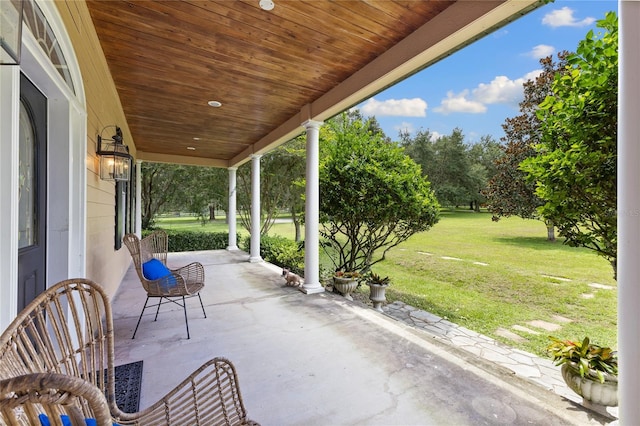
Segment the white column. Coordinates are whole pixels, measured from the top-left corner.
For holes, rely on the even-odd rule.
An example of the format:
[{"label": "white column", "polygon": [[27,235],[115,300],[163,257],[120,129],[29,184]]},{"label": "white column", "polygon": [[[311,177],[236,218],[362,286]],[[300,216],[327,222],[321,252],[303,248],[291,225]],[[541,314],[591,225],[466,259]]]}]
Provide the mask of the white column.
[{"label": "white column", "polygon": [[237,243],[236,216],[236,185],[237,181],[236,174],[237,168],[233,167],[228,168],[229,176],[228,205],[227,213],[228,231],[228,243],[227,250],[238,250]]},{"label": "white column", "polygon": [[252,155],[251,188],[251,230],[250,255],[249,262],[261,262],[262,260],[260,253],[260,231],[261,227],[260,198],[260,161],[261,155]]},{"label": "white column", "polygon": [[640,275],[640,263],[638,259],[640,252],[640,180],[640,124],[640,81],[637,77],[640,73],[640,28],[637,24],[640,20],[640,3],[633,1],[619,1],[619,69],[618,102],[618,215],[617,223],[618,247],[617,254],[618,312],[619,385],[619,424],[624,425],[640,425],[640,405],[638,401],[640,393],[640,341],[637,334],[640,329],[640,316],[637,311],[640,304],[640,286],[638,282]]},{"label": "white column", "polygon": [[306,172],[305,207],[305,271],[304,284],[301,290],[308,294],[319,293],[325,291],[319,280],[319,128],[324,123],[310,120],[302,124],[306,129]]},{"label": "white column", "polygon": [[0,330],[4,330],[17,315],[18,286],[18,218],[19,142],[20,66],[0,66],[0,90],[2,94],[0,98],[0,149],[2,153],[0,157],[0,211],[0,273]]},{"label": "white column", "polygon": [[142,167],[142,160],[136,160],[136,196],[135,200],[136,204],[135,215],[135,231],[137,236],[141,239],[142,227]]}]

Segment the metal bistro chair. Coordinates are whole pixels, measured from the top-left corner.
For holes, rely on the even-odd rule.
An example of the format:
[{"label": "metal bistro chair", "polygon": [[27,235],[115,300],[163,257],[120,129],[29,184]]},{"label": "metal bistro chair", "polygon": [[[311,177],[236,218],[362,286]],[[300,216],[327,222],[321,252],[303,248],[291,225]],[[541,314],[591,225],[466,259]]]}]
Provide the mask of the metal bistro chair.
[{"label": "metal bistro chair", "polygon": [[[171,302],[183,307],[188,340],[190,336],[186,306],[186,299],[195,296],[199,298],[205,319],[206,313],[201,299],[200,292],[204,286],[204,269],[201,263],[194,262],[177,269],[170,269],[166,267],[168,247],[168,237],[165,231],[157,230],[140,240],[135,234],[127,234],[122,238],[132,257],[134,265],[142,285],[147,293],[147,297],[135,329],[132,339],[134,339],[144,312],[148,308],[156,307],[156,313],[154,321],[156,321],[161,305]],[[157,304],[147,306],[150,298],[160,298]],[[158,275],[150,276],[153,264],[153,273]],[[157,271],[156,267],[161,269],[161,273]]]},{"label": "metal bistro chair", "polygon": [[85,419],[94,419],[98,426],[107,426],[115,422],[121,425],[161,426],[176,425],[258,425],[248,418],[240,392],[236,370],[231,362],[223,358],[214,358],[206,362],[161,399],[138,413],[125,413],[117,405],[115,391],[114,331],[111,306],[106,294],[100,285],[85,279],[70,279],[54,285],[34,299],[14,320],[0,336],[0,425],[20,426],[40,424],[40,416],[46,415],[51,425],[61,426],[65,415],[73,426],[85,425]]}]

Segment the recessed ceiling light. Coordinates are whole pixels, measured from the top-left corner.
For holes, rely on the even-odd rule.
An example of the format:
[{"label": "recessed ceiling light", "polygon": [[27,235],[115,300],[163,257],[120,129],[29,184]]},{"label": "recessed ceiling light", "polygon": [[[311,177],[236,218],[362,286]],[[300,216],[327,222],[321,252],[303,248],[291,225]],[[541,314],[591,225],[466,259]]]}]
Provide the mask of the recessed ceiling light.
[{"label": "recessed ceiling light", "polygon": [[199,141],[201,139],[198,137],[193,137],[194,142],[195,141]]},{"label": "recessed ceiling light", "polygon": [[212,107],[220,107],[222,106],[221,102],[213,100],[208,102],[208,105]]},{"label": "recessed ceiling light", "polygon": [[187,149],[188,150],[190,150],[195,151],[196,149],[196,148],[192,146],[188,146]]},{"label": "recessed ceiling light", "polygon": [[273,1],[271,0],[260,0],[259,3],[260,8],[264,10],[269,11],[273,9],[274,7],[275,6]]}]

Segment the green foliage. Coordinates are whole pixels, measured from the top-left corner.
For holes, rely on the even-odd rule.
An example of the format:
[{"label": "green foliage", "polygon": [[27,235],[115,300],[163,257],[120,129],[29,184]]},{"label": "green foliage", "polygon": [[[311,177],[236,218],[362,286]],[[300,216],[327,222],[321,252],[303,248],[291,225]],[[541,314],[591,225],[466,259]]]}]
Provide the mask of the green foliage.
[{"label": "green foliage", "polygon": [[598,21],[598,26],[606,31],[598,37],[592,31],[579,43],[576,53],[566,57],[569,65],[566,73],[557,76],[553,84],[553,95],[547,97],[539,106],[538,117],[542,123],[542,135],[540,143],[535,146],[538,155],[523,161],[522,168],[536,184],[536,193],[545,203],[539,210],[542,216],[553,221],[568,245],[590,248],[608,260],[613,267],[615,276],[617,252],[617,196],[617,145],[618,32],[616,14],[610,11],[603,20]]},{"label": "green foliage", "polygon": [[527,174],[520,169],[520,164],[525,160],[536,155],[534,145],[540,142],[541,134],[541,123],[537,116],[538,105],[542,102],[551,91],[555,75],[566,71],[568,52],[561,52],[558,56],[558,63],[554,62],[551,56],[541,59],[542,71],[534,80],[530,80],[524,83],[524,99],[519,105],[521,113],[515,117],[506,119],[503,125],[505,136],[502,141],[506,143],[502,146],[504,155],[496,161],[496,172],[483,192],[487,199],[487,209],[494,214],[494,220],[513,215],[528,219],[543,219],[537,209],[545,203],[535,194],[536,188],[535,182],[527,181]]},{"label": "green foliage", "polygon": [[617,353],[608,347],[602,347],[595,344],[591,344],[589,338],[586,336],[582,342],[576,342],[568,340],[561,340],[552,336],[548,337],[553,341],[547,348],[547,352],[553,359],[556,365],[561,365],[565,363],[573,363],[577,368],[581,377],[589,377],[595,374],[601,383],[604,383],[605,379],[604,373],[616,376],[618,373],[618,362]]},{"label": "green foliage", "polygon": [[385,285],[389,285],[390,283],[390,279],[388,276],[382,277],[374,272],[370,272],[367,276],[366,278],[366,282],[370,284]]},{"label": "green foliage", "polygon": [[[216,250],[225,249],[228,244],[228,232],[218,232],[214,233],[210,232],[182,231],[166,230],[168,237],[168,252],[175,252],[196,251],[207,250]],[[154,231],[152,230],[142,230],[142,238]],[[240,238],[240,234],[237,236]]]},{"label": "green foliage", "polygon": [[[299,184],[305,177],[306,157],[306,152],[304,148],[305,138],[299,137],[288,142],[264,155],[260,160],[260,193],[261,235],[268,234],[279,212],[285,210],[290,212],[295,221],[299,221],[299,217],[305,207],[302,198],[304,187]],[[238,198],[237,198],[240,222],[247,231],[251,231],[251,161],[239,167],[237,174],[238,184]]]},{"label": "green foliage", "polygon": [[211,220],[210,213],[214,207],[227,209],[228,173],[226,169],[194,166],[186,166],[158,163],[142,162],[141,188],[142,208],[142,228],[147,229],[153,226],[156,216],[161,213],[172,211],[195,213],[202,221]]},{"label": "green foliage", "polygon": [[437,137],[428,131],[419,130],[413,137],[408,133],[400,133],[401,143],[407,153],[422,169],[423,175],[428,176],[433,190],[440,204],[450,206],[471,205],[472,209],[479,210],[479,205],[486,200],[481,191],[486,186],[488,181],[495,173],[495,161],[503,155],[499,144],[489,136],[483,136],[480,141],[474,144],[465,144],[463,132],[457,128],[449,135]]},{"label": "green foliage", "polygon": [[[326,252],[337,255],[332,258],[336,269],[349,271],[364,270],[383,259],[388,250],[404,241],[416,232],[425,231],[438,221],[439,207],[427,180],[416,163],[403,153],[403,149],[385,140],[382,134],[371,132],[369,122],[345,114],[327,122],[327,131],[322,134],[323,156],[319,170],[320,190],[320,221],[322,225],[320,232]],[[374,253],[380,249],[379,258],[374,260]]]},{"label": "green foliage", "polygon": [[[304,277],[304,244],[296,242],[287,238],[279,236],[262,235],[260,243],[260,255],[263,260],[288,269],[292,272]],[[241,249],[250,253],[250,236],[241,240]]]}]

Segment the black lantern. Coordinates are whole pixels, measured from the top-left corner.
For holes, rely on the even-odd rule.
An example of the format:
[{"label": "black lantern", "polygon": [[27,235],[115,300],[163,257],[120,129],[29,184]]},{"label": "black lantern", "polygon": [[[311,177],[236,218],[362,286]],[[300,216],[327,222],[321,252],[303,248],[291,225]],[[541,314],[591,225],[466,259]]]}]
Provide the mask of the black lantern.
[{"label": "black lantern", "polygon": [[[131,159],[128,147],[123,144],[123,138],[121,129],[116,126],[108,126],[103,129],[101,133],[97,138],[97,149],[96,153],[100,156],[100,177],[103,180],[118,181],[130,181]],[[111,139],[106,139],[101,136],[104,131],[109,128],[115,128],[116,134],[111,137]]]},{"label": "black lantern", "polygon": [[24,0],[2,0],[0,3],[0,65],[20,65],[20,60],[22,40],[21,35],[22,29]]}]

